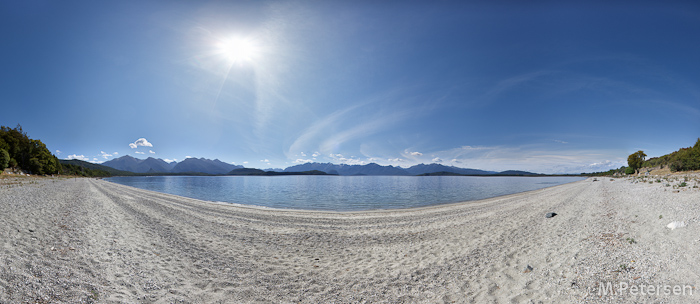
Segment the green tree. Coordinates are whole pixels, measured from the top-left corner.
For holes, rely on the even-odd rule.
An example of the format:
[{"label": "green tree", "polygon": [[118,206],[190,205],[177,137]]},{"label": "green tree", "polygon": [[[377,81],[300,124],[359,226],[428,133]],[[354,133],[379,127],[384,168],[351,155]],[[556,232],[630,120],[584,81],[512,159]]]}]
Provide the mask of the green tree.
[{"label": "green tree", "polygon": [[31,158],[29,161],[29,168],[32,174],[40,175],[44,174],[43,167],[43,166],[39,159],[35,158]]},{"label": "green tree", "polygon": [[10,157],[8,152],[4,149],[0,149],[0,171],[2,171],[6,168],[8,167],[10,161]]},{"label": "green tree", "polygon": [[628,166],[637,172],[638,169],[644,164],[645,158],[647,155],[641,150],[638,151],[628,156]]}]

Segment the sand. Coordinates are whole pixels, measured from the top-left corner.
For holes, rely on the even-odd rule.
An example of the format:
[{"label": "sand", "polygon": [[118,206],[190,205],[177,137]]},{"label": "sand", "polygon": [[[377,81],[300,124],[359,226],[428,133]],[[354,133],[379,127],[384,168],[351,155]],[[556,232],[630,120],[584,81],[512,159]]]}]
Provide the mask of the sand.
[{"label": "sand", "polygon": [[[655,182],[651,180],[597,178],[514,195],[471,202],[408,210],[343,213],[270,210],[218,204],[142,190],[95,179],[0,179],[0,303],[374,303],[697,303],[700,272],[700,193],[692,180],[687,187],[674,187],[679,181]],[[671,230],[665,226],[678,220],[687,226]],[[673,294],[677,285],[686,294]],[[544,216],[550,211],[558,214],[551,219]],[[599,288],[609,282],[612,289]]]}]

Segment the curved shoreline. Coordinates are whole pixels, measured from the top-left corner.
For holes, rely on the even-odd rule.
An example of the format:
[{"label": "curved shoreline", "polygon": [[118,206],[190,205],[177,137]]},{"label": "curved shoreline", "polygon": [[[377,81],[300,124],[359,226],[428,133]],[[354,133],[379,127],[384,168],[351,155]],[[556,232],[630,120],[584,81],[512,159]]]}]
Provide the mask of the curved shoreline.
[{"label": "curved shoreline", "polygon": [[[380,212],[385,211],[402,210],[426,208],[437,206],[457,204],[472,202],[504,196],[520,194],[565,184],[577,182],[580,180],[557,184],[555,183],[541,188],[519,192],[498,195],[494,196],[469,200],[446,202],[442,202],[419,206],[414,206],[394,208],[362,209],[336,210],[320,209],[286,208],[273,207],[269,206],[252,204],[248,204],[240,202],[216,201],[194,196],[190,196],[177,193],[162,192],[157,190],[146,189],[105,179],[105,181],[121,185],[143,190],[172,195],[216,203],[228,204],[236,206],[254,208],[282,211],[297,211],[320,212],[326,212],[335,213],[333,212],[347,213]],[[418,176],[407,176],[410,177],[420,177]],[[531,178],[527,176],[523,178]],[[586,179],[584,177],[581,181]]]},{"label": "curved shoreline", "polygon": [[381,209],[359,210],[341,211],[282,208],[278,208],[254,205],[250,204],[233,203],[217,201],[212,201],[172,194],[125,185],[106,180],[103,181],[123,187],[127,187],[135,190],[171,196],[177,199],[181,199],[192,200],[220,206],[226,206],[248,210],[252,210],[267,211],[285,213],[298,213],[302,216],[305,214],[310,214],[334,216],[341,215],[354,215],[373,214],[379,216],[384,214],[399,213],[426,212],[433,211],[439,212],[446,208],[457,208],[461,206],[475,204],[475,205],[487,203],[493,200],[497,200],[506,199],[523,195],[532,194],[551,188],[559,187],[571,184],[586,182],[591,178],[547,187],[538,189],[480,199],[424,206],[389,209]]},{"label": "curved shoreline", "polygon": [[[672,283],[696,286],[700,280],[700,266],[695,257],[700,253],[700,190],[688,189],[675,193],[658,184],[636,183],[625,180],[582,181],[478,201],[409,209],[356,212],[281,211],[219,204],[149,191],[93,179],[42,179],[0,189],[0,225],[9,228],[0,231],[0,302],[103,303],[137,302],[248,303],[268,302],[337,303],[481,303],[485,302],[602,303],[666,302],[679,304],[697,300],[700,295],[680,296],[616,294],[600,296],[599,282],[655,285]],[[671,230],[665,227],[671,221],[685,221],[687,227]],[[545,218],[547,212],[557,212],[557,217]]]}]

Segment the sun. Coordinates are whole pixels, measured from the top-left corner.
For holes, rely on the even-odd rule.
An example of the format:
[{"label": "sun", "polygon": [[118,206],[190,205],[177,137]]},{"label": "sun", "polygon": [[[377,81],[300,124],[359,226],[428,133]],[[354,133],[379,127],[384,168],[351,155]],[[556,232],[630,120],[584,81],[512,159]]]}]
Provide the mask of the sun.
[{"label": "sun", "polygon": [[238,63],[253,62],[260,53],[260,49],[254,40],[243,38],[231,38],[219,41],[217,46],[218,50],[218,53],[232,63]]}]

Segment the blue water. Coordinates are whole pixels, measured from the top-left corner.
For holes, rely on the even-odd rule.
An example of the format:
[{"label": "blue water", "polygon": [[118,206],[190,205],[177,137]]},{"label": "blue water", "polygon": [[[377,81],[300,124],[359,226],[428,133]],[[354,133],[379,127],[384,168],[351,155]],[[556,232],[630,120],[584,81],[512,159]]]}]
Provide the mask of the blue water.
[{"label": "blue water", "polygon": [[203,200],[260,206],[273,208],[338,211],[351,211],[410,208],[483,199],[544,188],[584,179],[580,177],[477,177],[455,176],[275,176],[268,177],[258,176],[156,176],[154,177],[114,177],[106,179],[112,182],[143,189],[189,197]]}]

